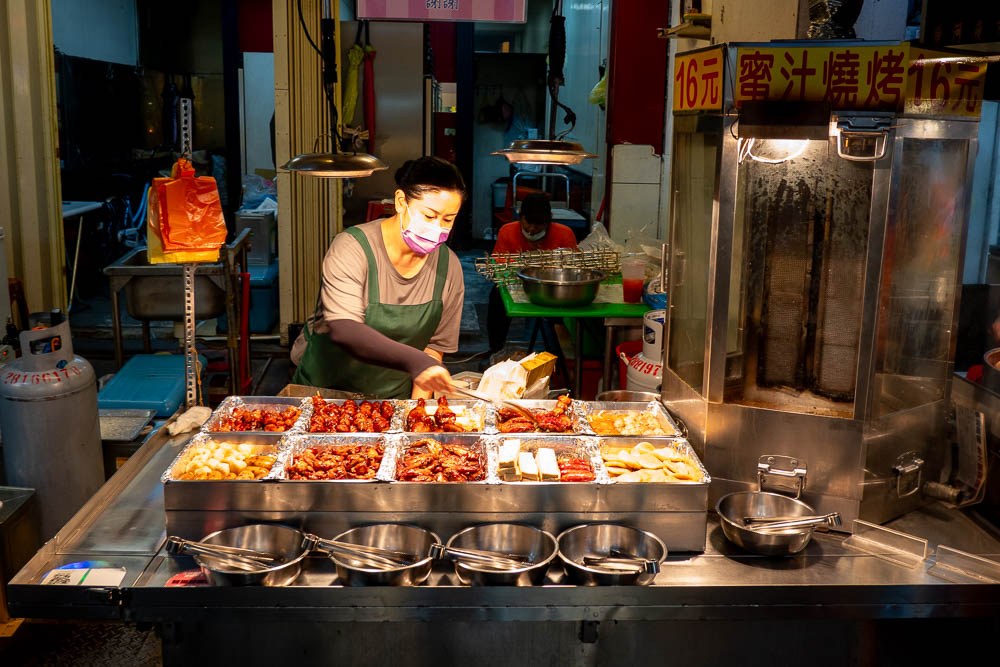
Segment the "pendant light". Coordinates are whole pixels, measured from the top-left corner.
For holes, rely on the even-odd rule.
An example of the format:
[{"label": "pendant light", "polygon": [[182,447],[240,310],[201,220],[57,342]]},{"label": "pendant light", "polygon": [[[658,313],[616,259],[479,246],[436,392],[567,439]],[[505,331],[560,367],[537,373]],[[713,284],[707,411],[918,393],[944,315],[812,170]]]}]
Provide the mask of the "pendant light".
[{"label": "pendant light", "polygon": [[[565,140],[566,136],[572,132],[575,126],[576,117],[572,109],[558,101],[558,88],[564,84],[563,68],[566,48],[565,17],[561,15],[561,0],[557,0],[550,20],[548,89],[552,99],[549,120],[549,139],[521,139],[512,141],[505,149],[490,153],[499,156],[506,157],[510,163],[550,165],[578,165],[585,159],[596,158],[597,155],[586,152],[581,143]],[[565,110],[564,123],[571,126],[556,138],[555,129],[557,106]]]},{"label": "pendant light", "polygon": [[319,138],[313,152],[295,156],[282,166],[283,169],[309,176],[331,178],[358,178],[370,176],[375,172],[387,169],[387,165],[371,154],[353,152],[345,153],[338,152],[341,140],[338,130],[337,110],[334,101],[334,92],[337,81],[337,73],[335,53],[335,22],[331,14],[330,0],[324,0],[324,15],[321,21],[321,49],[316,46],[309,34],[302,16],[301,0],[298,0],[298,12],[300,24],[310,44],[320,55],[322,62],[323,87],[330,114],[330,127],[332,148],[332,152],[315,152],[318,148]]}]

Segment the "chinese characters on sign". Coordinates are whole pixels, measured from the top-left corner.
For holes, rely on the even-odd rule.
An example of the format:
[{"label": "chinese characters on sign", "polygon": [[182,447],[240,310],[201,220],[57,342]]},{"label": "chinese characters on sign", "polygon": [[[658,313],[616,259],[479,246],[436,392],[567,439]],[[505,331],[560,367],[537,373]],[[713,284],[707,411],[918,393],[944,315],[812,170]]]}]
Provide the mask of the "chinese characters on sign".
[{"label": "chinese characters on sign", "polygon": [[464,21],[526,23],[526,8],[527,0],[357,0],[356,15],[358,19],[379,19],[425,21]]},{"label": "chinese characters on sign", "polygon": [[[738,49],[734,95],[737,108],[749,101],[800,102],[826,102],[836,109],[865,109],[927,114],[968,115],[977,116],[980,112],[985,63],[913,48],[906,43],[885,46],[789,47],[752,47]],[[678,107],[678,94],[690,81],[689,73],[675,72],[675,109],[704,107]],[[689,102],[690,96],[681,96],[681,104]]]},{"label": "chinese characters on sign", "polygon": [[864,47],[812,48],[800,47],[739,49],[738,54],[738,75],[735,98],[737,107],[746,101],[827,102],[835,108],[854,108],[894,110],[900,106],[905,92],[906,62],[906,45]]},{"label": "chinese characters on sign", "polygon": [[724,51],[722,47],[709,49],[676,55],[674,66],[673,109],[677,111],[706,110],[717,110],[722,108],[723,94],[723,71]]}]

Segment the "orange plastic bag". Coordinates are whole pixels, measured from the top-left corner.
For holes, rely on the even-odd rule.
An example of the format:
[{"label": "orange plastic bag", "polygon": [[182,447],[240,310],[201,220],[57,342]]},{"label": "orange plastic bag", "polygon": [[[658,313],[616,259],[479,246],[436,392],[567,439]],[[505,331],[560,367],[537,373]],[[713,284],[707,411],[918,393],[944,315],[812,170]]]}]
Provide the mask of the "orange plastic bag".
[{"label": "orange plastic bag", "polygon": [[188,160],[181,158],[173,166],[171,179],[161,178],[154,179],[152,187],[156,189],[158,203],[160,239],[164,253],[217,250],[225,241],[227,230],[215,180],[211,177],[196,177],[194,168]]}]

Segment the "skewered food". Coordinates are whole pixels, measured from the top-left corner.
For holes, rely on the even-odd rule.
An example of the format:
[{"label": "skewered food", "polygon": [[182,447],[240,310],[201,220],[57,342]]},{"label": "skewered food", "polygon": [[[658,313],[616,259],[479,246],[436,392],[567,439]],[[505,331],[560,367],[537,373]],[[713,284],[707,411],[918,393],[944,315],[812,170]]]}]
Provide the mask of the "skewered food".
[{"label": "skewered food", "polygon": [[420,398],[407,415],[406,424],[406,431],[423,433],[430,432],[464,432],[476,430],[482,426],[478,423],[460,408],[463,414],[458,413],[450,407],[446,397],[442,396],[437,399],[437,405],[432,414],[427,413],[426,399]]},{"label": "skewered food", "polygon": [[313,411],[308,430],[313,433],[383,432],[389,429],[395,406],[389,401],[362,401],[359,405],[352,400],[345,401],[342,405],[327,402],[317,393],[312,399]]},{"label": "skewered food", "polygon": [[230,480],[234,479],[249,480],[260,479],[268,474],[276,459],[273,453],[275,448],[256,446],[245,443],[207,442],[203,445],[192,447],[177,465],[176,480]]},{"label": "skewered food", "polygon": [[607,449],[602,450],[602,457],[614,482],[703,482],[703,475],[697,464],[678,448],[669,446],[658,448],[647,442],[642,442],[629,449],[623,449],[615,451]]},{"label": "skewered food", "polygon": [[530,420],[509,408],[501,408],[497,414],[498,429],[504,433],[516,433],[536,431],[559,433],[571,432],[573,427],[571,418],[566,414],[572,402],[568,395],[562,395],[557,398],[556,406],[550,411],[536,410],[532,412],[537,423],[537,427]]},{"label": "skewered food", "polygon": [[560,481],[565,482],[585,482],[594,481],[596,477],[592,466],[589,461],[581,458],[574,458],[567,457],[558,459],[558,465],[560,476]]},{"label": "skewered food", "polygon": [[299,408],[291,406],[282,411],[275,409],[259,408],[253,409],[237,406],[232,409],[229,415],[224,416],[211,426],[209,430],[215,432],[232,432],[255,431],[282,432],[289,430],[295,423],[301,412]]},{"label": "skewered food", "polygon": [[310,447],[295,455],[291,464],[287,467],[288,479],[295,480],[324,480],[373,479],[379,469],[384,453],[384,446],[379,443],[316,447]]},{"label": "skewered food", "polygon": [[461,446],[443,443],[431,438],[423,438],[413,443],[405,452],[397,465],[397,478],[401,481],[426,482],[458,482],[481,481],[485,476],[484,466],[478,452]]},{"label": "skewered food", "polygon": [[677,435],[673,428],[666,428],[652,411],[623,411],[603,410],[587,416],[590,424],[596,434],[611,436],[657,436],[664,435],[668,436]]}]

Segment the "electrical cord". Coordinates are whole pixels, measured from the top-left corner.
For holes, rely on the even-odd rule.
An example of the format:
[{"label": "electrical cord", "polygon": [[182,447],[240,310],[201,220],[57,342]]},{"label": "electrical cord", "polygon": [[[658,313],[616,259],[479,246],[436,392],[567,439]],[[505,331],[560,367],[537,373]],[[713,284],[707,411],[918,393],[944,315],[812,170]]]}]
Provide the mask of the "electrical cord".
[{"label": "electrical cord", "polygon": [[297,5],[299,22],[308,42],[315,51],[322,57],[322,52],[313,40],[304,21],[301,4],[301,0],[297,0]]}]

